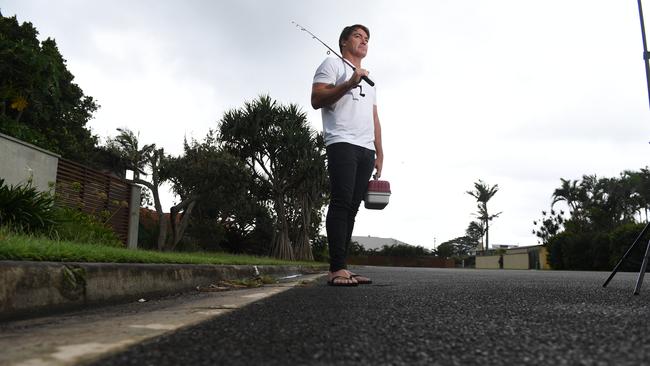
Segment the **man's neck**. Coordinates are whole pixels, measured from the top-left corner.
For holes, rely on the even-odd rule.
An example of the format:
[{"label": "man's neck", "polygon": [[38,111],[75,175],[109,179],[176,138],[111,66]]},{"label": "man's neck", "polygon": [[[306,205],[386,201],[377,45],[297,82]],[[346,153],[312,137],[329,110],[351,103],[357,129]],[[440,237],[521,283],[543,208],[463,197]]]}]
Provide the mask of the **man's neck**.
[{"label": "man's neck", "polygon": [[357,68],[361,68],[361,63],[362,59],[361,57],[357,57],[352,54],[349,52],[344,52],[343,51],[342,56],[351,63]]}]

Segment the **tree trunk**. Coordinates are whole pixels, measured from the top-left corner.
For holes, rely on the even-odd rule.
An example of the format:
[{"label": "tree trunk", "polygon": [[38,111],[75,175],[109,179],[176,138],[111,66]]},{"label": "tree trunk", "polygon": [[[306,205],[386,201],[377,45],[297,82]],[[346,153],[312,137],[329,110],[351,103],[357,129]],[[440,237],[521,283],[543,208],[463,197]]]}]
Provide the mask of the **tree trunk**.
[{"label": "tree trunk", "polygon": [[[170,250],[174,250],[175,248],[182,238],[183,234],[189,223],[189,219],[192,211],[196,203],[197,196],[191,196],[180,203],[170,208],[170,224],[172,231],[172,237],[173,237]],[[180,223],[177,227],[176,222],[176,216],[183,208],[184,210],[181,215]]]},{"label": "tree trunk", "polygon": [[161,203],[155,179],[153,184],[138,178],[131,181],[133,183],[139,184],[144,186],[151,190],[153,196],[154,202],[154,206],[158,217],[159,231],[158,235],[157,244],[158,249],[162,251],[165,250],[165,245],[167,229],[167,224],[164,218],[164,214]]},{"label": "tree trunk", "polygon": [[301,221],[294,247],[295,249],[295,256],[296,260],[314,261],[309,238],[309,230],[311,223],[311,207],[308,195],[304,193],[302,200]]},{"label": "tree trunk", "polygon": [[272,243],[271,256],[283,260],[294,260],[293,252],[289,238],[287,221],[284,204],[284,194],[279,194],[275,201],[275,206],[277,215],[276,222],[276,233]]},{"label": "tree trunk", "polygon": [[485,223],[486,227],[485,234],[486,241],[485,239],[485,246],[484,250],[486,253],[489,247],[489,220],[486,220]]},{"label": "tree trunk", "polygon": [[153,189],[152,191],[154,202],[158,218],[159,228],[157,243],[158,250],[163,251],[166,249],[165,242],[166,244],[167,228],[167,222],[165,219],[159,196],[157,189]]},{"label": "tree trunk", "polygon": [[20,122],[21,116],[22,118],[23,110],[20,110],[17,115],[16,114],[15,120],[17,123]]}]

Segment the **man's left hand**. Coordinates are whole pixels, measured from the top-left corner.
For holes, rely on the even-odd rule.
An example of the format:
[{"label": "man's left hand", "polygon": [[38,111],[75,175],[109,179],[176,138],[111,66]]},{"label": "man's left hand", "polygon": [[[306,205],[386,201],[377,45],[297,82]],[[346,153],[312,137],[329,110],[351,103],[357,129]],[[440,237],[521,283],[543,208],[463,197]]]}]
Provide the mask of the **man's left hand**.
[{"label": "man's left hand", "polygon": [[375,168],[376,172],[374,176],[377,180],[378,179],[382,176],[381,175],[383,164],[383,156],[382,156],[375,158]]}]

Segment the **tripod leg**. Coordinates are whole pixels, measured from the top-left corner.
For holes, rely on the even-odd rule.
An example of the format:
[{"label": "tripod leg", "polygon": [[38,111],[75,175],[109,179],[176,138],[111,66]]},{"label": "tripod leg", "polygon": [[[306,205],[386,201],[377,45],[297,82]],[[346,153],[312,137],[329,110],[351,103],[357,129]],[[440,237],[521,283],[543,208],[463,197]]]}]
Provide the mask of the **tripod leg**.
[{"label": "tripod leg", "polygon": [[647,245],[645,255],[642,263],[637,282],[634,293],[634,295],[639,295],[645,273],[647,268],[648,262],[650,255],[650,240]]},{"label": "tripod leg", "polygon": [[608,278],[603,285],[605,288],[618,271],[619,268],[631,253],[633,249],[644,235],[650,226],[650,222],[648,222],[645,226],[643,230],[641,232],[637,237],[633,243],[628,249],[621,259],[619,261]]}]

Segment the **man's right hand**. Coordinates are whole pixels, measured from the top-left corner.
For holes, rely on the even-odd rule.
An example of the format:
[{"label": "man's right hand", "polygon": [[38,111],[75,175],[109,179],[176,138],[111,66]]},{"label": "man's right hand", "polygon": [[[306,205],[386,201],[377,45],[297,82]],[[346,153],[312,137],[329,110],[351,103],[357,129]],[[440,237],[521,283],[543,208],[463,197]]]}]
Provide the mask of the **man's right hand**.
[{"label": "man's right hand", "polygon": [[360,83],[362,76],[368,76],[369,72],[366,70],[358,67],[354,72],[350,79],[345,82],[335,85],[323,83],[316,83],[312,84],[311,104],[314,109],[317,109],[334,104],[344,95],[350,90],[356,87]]},{"label": "man's right hand", "polygon": [[363,76],[368,76],[369,72],[365,69],[361,68],[357,68],[354,72],[350,79],[349,78],[348,83],[350,83],[350,88],[353,88],[357,86],[361,81]]}]

